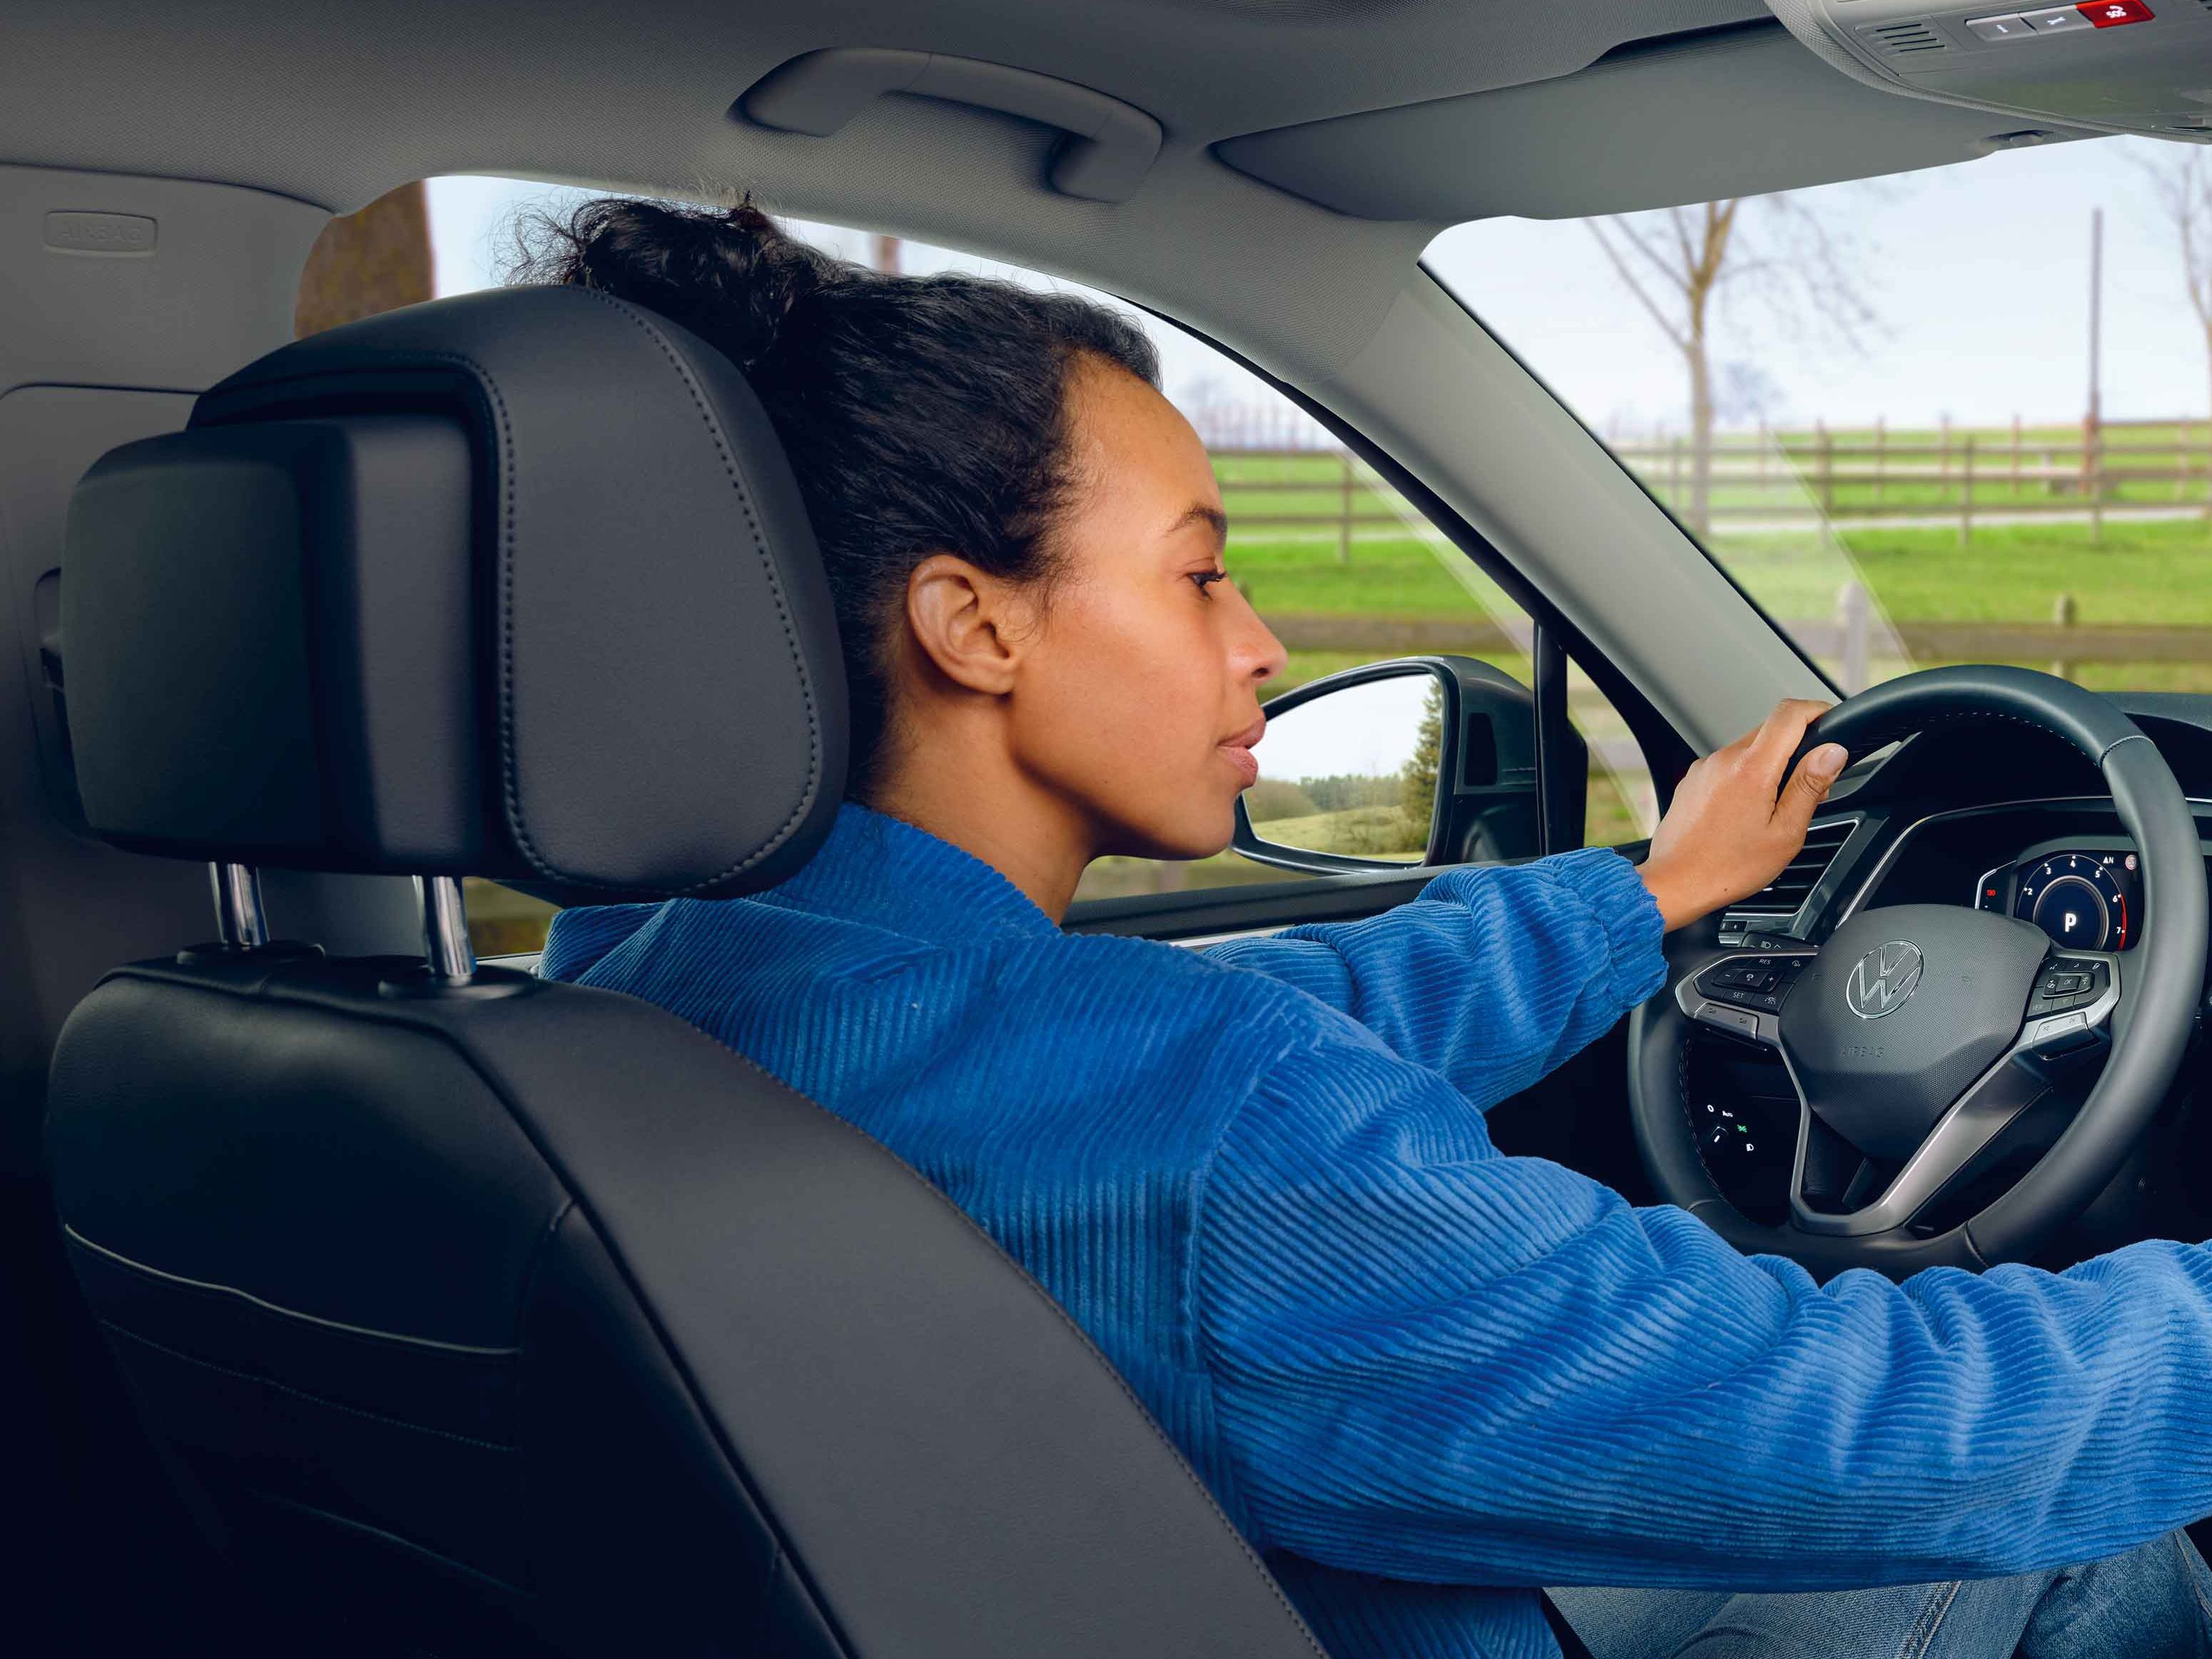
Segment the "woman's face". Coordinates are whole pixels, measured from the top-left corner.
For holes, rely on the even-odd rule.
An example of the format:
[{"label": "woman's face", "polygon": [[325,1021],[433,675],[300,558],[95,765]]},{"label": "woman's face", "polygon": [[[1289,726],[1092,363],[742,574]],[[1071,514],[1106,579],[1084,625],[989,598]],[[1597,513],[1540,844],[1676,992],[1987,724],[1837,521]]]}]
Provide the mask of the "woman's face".
[{"label": "woman's face", "polygon": [[1190,424],[1152,386],[1118,368],[1085,362],[1071,374],[1072,456],[1079,483],[1060,527],[1062,576],[1052,588],[1042,626],[1024,649],[1011,705],[1016,763],[1091,820],[1100,853],[1188,859],[1218,852],[1231,839],[1235,798],[1257,776],[1251,750],[1263,729],[1257,691],[1285,662],[1283,647],[1229,580],[1221,557],[1227,523],[1209,456]]}]

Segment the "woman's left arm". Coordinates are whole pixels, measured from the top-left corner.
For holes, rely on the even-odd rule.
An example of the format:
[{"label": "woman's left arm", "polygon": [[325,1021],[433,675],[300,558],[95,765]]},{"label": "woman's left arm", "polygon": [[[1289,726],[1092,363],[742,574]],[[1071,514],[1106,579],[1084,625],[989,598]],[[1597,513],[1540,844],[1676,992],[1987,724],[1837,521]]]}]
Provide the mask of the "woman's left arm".
[{"label": "woman's left arm", "polygon": [[1610,849],[1587,849],[1519,865],[1456,869],[1438,876],[1412,902],[1359,922],[1300,926],[1272,936],[1231,941],[1210,949],[1212,959],[1282,980],[1334,1006],[1371,1030],[1402,1058],[1439,1073],[1482,1109],[1528,1086],[1601,1033],[1664,982],[1661,910],[1635,868]]}]

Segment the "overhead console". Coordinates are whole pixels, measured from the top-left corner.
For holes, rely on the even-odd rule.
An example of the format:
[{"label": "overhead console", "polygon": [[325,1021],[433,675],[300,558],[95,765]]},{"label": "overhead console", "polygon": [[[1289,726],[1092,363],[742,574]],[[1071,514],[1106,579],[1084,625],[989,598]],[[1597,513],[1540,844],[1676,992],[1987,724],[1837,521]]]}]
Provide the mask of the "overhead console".
[{"label": "overhead console", "polygon": [[1927,96],[2062,124],[2189,139],[2212,139],[2212,6],[2204,0],[2094,0],[2058,6],[1929,5],[1923,0],[1770,0],[1771,7],[1794,33],[1857,78]]}]

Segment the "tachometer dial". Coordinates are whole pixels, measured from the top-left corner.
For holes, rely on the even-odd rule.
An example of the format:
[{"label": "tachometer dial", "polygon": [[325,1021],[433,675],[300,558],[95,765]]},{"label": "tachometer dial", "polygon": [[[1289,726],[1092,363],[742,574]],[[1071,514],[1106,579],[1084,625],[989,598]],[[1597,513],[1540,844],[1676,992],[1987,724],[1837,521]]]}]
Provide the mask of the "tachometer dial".
[{"label": "tachometer dial", "polygon": [[2130,920],[2125,891],[2117,866],[2123,854],[2082,852],[2057,854],[2021,871],[2014,915],[2035,923],[2063,946],[2085,950],[2123,950],[2129,942]]}]

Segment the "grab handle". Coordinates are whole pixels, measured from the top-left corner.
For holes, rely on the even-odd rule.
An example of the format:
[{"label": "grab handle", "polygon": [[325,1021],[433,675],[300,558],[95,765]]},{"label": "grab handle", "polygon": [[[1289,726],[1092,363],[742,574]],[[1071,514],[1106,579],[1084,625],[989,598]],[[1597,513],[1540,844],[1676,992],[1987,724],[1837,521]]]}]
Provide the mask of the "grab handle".
[{"label": "grab handle", "polygon": [[764,127],[822,137],[831,136],[873,100],[893,92],[936,99],[1007,113],[1058,129],[1067,135],[1048,169],[1049,182],[1060,193],[1098,202],[1121,202],[1135,192],[1159,150],[1163,137],[1159,122],[1139,109],[1083,86],[1024,70],[981,60],[910,50],[837,46],[803,54],[771,70],[742,95],[731,110]]}]

